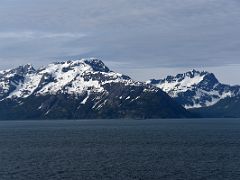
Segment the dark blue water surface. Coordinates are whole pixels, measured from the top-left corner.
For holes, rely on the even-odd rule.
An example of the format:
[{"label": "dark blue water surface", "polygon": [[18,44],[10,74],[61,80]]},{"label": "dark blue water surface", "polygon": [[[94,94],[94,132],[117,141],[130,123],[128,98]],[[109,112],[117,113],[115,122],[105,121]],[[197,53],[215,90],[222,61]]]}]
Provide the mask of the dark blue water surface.
[{"label": "dark blue water surface", "polygon": [[169,120],[104,120],[54,121],[0,121],[0,180],[26,180],[77,179],[89,180],[92,179],[134,180],[171,179],[212,179],[216,180],[225,179],[240,179],[240,119],[207,119]]}]

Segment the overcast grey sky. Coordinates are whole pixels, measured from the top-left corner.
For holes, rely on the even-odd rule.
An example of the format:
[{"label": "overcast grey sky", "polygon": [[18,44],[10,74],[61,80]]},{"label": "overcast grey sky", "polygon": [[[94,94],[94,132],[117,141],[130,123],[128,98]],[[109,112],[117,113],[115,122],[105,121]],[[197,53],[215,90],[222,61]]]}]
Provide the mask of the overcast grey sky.
[{"label": "overcast grey sky", "polygon": [[0,69],[8,68],[22,64],[31,63],[38,67],[53,61],[89,57],[95,57],[100,58],[112,69],[129,75],[138,80],[146,80],[150,78],[160,78],[168,74],[174,74],[191,69],[204,69],[215,72],[221,81],[233,84],[240,84],[240,0],[234,0],[122,0],[0,0]]}]

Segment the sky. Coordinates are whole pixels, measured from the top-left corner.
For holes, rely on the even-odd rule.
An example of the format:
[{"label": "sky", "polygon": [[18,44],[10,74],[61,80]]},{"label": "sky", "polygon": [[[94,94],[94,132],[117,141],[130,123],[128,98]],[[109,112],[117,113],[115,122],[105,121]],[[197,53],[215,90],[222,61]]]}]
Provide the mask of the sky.
[{"label": "sky", "polygon": [[212,71],[223,83],[234,84],[240,84],[240,0],[234,0],[130,0],[0,0],[0,69],[5,69],[28,63],[33,64],[36,68],[45,65],[51,62],[92,57],[99,58],[113,70],[129,75],[135,79],[143,81],[153,78],[162,78],[167,75],[183,72],[193,69]]}]

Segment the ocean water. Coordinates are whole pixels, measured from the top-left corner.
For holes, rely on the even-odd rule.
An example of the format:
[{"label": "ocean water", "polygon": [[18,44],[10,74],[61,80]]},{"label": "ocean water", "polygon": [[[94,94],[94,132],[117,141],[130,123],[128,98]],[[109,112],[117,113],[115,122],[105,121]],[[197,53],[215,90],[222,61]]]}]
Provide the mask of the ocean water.
[{"label": "ocean water", "polygon": [[182,180],[209,179],[217,180],[226,179],[240,179],[240,119],[190,119],[186,120],[182,119],[170,120],[167,119],[163,120],[102,120],[50,121],[0,121],[0,180],[42,180],[61,179],[68,180],[72,179],[81,180],[102,179],[125,180],[184,179]]}]

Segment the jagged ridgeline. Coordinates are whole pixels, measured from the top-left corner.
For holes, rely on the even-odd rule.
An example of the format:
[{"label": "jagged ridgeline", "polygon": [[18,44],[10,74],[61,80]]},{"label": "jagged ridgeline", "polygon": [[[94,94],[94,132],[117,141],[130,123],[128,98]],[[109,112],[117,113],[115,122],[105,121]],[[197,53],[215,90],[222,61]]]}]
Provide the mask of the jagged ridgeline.
[{"label": "jagged ridgeline", "polygon": [[193,70],[188,72],[174,76],[168,76],[164,79],[152,79],[146,82],[160,88],[167,93],[181,104],[187,109],[194,108],[198,108],[211,106],[215,104],[221,100],[227,97],[234,97],[240,94],[240,86],[233,86],[227,85],[220,83],[213,73],[210,73],[206,71],[199,71]]},{"label": "jagged ridgeline", "polygon": [[70,119],[111,118],[183,118],[193,116],[190,113],[160,89],[151,85],[133,80],[129,77],[112,71],[100,60],[96,59],[84,59],[80,60],[52,63],[45,67],[36,70],[30,65],[21,66],[17,68],[4,71],[0,71],[0,119]]},{"label": "jagged ridgeline", "polygon": [[193,70],[188,72],[174,76],[168,76],[164,79],[153,79],[147,82],[147,83],[155,86],[160,88],[173,98],[180,104],[191,111],[198,114],[202,117],[240,117],[240,99],[239,101],[240,93],[240,86],[232,86],[220,83],[213,73],[211,73],[204,71],[199,71]]}]

